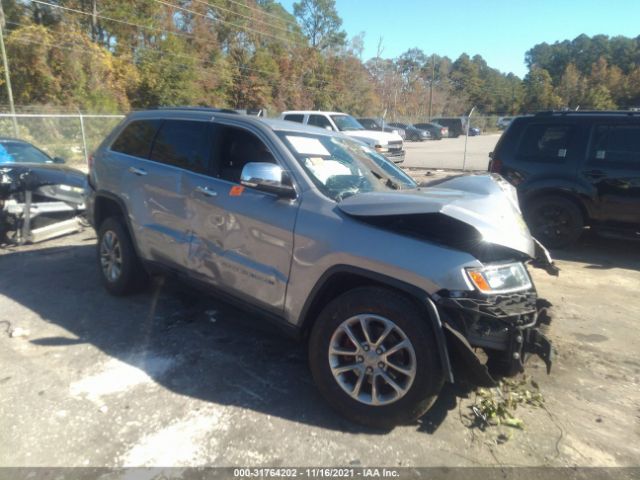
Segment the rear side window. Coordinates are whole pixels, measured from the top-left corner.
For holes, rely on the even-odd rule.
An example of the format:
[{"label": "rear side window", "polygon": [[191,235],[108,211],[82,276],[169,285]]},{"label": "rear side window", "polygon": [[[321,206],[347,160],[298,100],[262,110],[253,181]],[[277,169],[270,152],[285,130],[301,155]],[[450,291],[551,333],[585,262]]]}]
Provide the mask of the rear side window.
[{"label": "rear side window", "polygon": [[517,152],[517,156],[525,160],[536,161],[563,162],[568,155],[574,127],[566,125],[533,124],[527,126],[524,132],[519,146]]},{"label": "rear side window", "polygon": [[200,173],[205,173],[207,169],[209,150],[209,124],[205,122],[178,120],[165,120],[162,125],[156,137],[151,154],[151,160]]},{"label": "rear side window", "polygon": [[591,161],[611,163],[619,162],[622,163],[632,163],[640,166],[640,125],[614,125],[610,126],[600,125],[595,128],[592,146],[589,157]]},{"label": "rear side window", "polygon": [[142,120],[129,123],[120,134],[110,147],[112,151],[118,152],[142,158],[148,158],[150,153],[152,143],[158,129],[162,121],[160,120]]},{"label": "rear side window", "polygon": [[291,121],[299,123],[303,123],[304,119],[304,115],[300,114],[289,114],[284,116],[284,120]]}]

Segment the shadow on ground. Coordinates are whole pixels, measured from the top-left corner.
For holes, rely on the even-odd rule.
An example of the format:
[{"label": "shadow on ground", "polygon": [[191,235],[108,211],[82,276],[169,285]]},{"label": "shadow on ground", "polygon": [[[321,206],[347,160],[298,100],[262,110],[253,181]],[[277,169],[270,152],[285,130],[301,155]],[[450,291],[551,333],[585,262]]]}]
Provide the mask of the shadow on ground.
[{"label": "shadow on ground", "polygon": [[640,270],[640,241],[609,238],[604,237],[591,231],[585,231],[581,238],[572,246],[562,249],[554,250],[551,252],[554,259],[584,263],[586,264],[586,268],[598,270],[602,269],[619,268],[636,270]]},{"label": "shadow on ground", "polygon": [[[303,423],[349,432],[384,433],[350,423],[330,409],[314,387],[307,364],[305,345],[291,340],[278,333],[262,319],[171,281],[155,282],[148,292],[129,297],[115,298],[107,294],[100,284],[95,259],[95,246],[91,244],[14,251],[0,256],[0,293],[23,305],[46,321],[58,325],[77,338],[38,336],[37,330],[31,333],[31,344],[48,348],[63,348],[81,343],[92,344],[111,357],[143,369],[161,385],[177,393],[224,405],[233,405]],[[557,259],[586,263],[588,268],[640,268],[639,244],[586,235],[574,248],[553,252]],[[418,430],[432,435],[458,405],[459,398],[468,396],[470,390],[467,385],[446,385],[433,407],[418,423]],[[148,357],[167,357],[176,359],[175,367],[161,375],[143,360]]]},{"label": "shadow on ground", "polygon": [[[99,282],[93,244],[9,252],[0,257],[0,293],[29,309],[46,321],[60,326],[77,338],[58,336],[39,336],[37,331],[31,330],[31,344],[45,348],[63,348],[82,343],[91,344],[112,357],[142,369],[159,384],[176,393],[224,405],[233,405],[299,422],[347,432],[386,433],[356,425],[344,419],[328,407],[313,385],[307,363],[305,345],[283,337],[262,319],[171,281],[156,281],[148,292],[128,297],[115,298],[107,294]],[[418,430],[433,434],[457,403],[457,388],[448,384],[432,408],[419,422]],[[175,358],[175,368],[160,374],[148,358]]]}]

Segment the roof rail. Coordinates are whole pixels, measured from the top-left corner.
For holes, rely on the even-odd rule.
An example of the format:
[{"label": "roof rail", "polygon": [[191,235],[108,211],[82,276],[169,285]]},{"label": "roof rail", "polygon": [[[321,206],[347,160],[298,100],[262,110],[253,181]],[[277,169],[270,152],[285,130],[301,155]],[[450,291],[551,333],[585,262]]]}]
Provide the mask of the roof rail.
[{"label": "roof rail", "polygon": [[191,111],[209,112],[218,113],[223,113],[240,114],[236,111],[231,109],[223,108],[208,107],[186,106],[180,106],[174,107],[164,106],[156,108],[159,110],[168,110]]},{"label": "roof rail", "polygon": [[558,115],[562,116],[575,115],[626,115],[631,116],[640,115],[640,111],[630,110],[577,110],[579,111],[571,110],[553,110],[549,111],[542,111],[535,113],[535,116],[545,116]]}]

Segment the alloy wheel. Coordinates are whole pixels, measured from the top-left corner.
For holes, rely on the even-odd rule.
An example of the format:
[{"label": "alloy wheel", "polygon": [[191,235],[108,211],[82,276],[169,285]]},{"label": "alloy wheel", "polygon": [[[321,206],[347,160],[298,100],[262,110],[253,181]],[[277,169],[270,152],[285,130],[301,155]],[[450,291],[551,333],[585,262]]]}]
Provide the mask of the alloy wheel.
[{"label": "alloy wheel", "polygon": [[393,403],[401,398],[409,391],[416,377],[416,355],[413,345],[405,333],[392,321],[382,316],[370,314],[360,314],[345,320],[335,331],[330,340],[328,358],[331,371],[337,383],[351,398],[366,405],[379,406]]},{"label": "alloy wheel", "polygon": [[108,230],[103,235],[100,246],[100,261],[103,273],[107,280],[112,283],[118,280],[122,272],[122,267],[123,263],[121,246],[118,238],[114,231]]}]

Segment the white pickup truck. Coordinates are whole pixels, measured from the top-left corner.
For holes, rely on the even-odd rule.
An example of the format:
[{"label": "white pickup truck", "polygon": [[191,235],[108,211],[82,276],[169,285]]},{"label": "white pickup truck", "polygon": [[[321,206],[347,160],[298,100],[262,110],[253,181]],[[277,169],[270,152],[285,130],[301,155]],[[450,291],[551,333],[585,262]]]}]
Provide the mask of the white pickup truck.
[{"label": "white pickup truck", "polygon": [[404,162],[405,152],[403,148],[403,140],[399,134],[365,129],[355,118],[344,113],[337,112],[315,111],[285,111],[280,116],[281,119],[295,122],[339,132],[364,142],[389,159],[396,163]]}]

